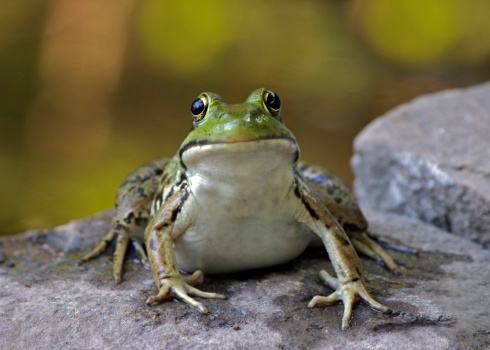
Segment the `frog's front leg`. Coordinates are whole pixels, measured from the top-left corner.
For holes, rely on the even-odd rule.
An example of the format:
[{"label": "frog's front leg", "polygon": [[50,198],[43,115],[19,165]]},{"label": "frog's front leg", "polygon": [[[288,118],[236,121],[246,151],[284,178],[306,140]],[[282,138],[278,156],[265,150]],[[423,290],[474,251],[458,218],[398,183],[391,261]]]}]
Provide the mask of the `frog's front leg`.
[{"label": "frog's front leg", "polygon": [[203,274],[201,270],[195,271],[191,276],[182,276],[179,271],[177,265],[173,247],[173,240],[184,232],[191,224],[190,220],[181,213],[184,204],[188,194],[184,189],[175,194],[162,205],[151,221],[145,232],[145,239],[151,271],[156,284],[159,289],[158,294],[148,299],[146,303],[151,305],[169,298],[176,297],[196,308],[203,313],[208,313],[207,308],[201,303],[193,299],[190,295],[198,296],[204,298],[216,298],[223,299],[226,297],[220,294],[203,292],[192,286],[203,281]]},{"label": "frog's front leg", "polygon": [[341,226],[324,205],[305,189],[301,191],[302,210],[297,219],[300,222],[304,223],[320,236],[325,246],[338,278],[331,276],[324,270],[320,274],[327,284],[335,290],[330,296],[315,296],[307,306],[312,307],[319,303],[331,304],[342,301],[344,305],[344,313],[342,321],[342,330],[348,329],[352,313],[353,305],[357,302],[361,300],[365,302],[372,308],[385,313],[392,313],[391,309],[375,301],[369,294],[366,288],[364,279],[362,266],[355,250],[347,235]]}]

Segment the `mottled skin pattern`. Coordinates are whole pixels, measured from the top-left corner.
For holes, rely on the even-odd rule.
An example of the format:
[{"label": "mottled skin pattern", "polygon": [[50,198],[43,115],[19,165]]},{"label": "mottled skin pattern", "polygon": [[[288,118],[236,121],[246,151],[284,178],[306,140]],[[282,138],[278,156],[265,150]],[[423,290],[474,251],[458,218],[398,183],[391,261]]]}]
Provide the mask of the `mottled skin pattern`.
[{"label": "mottled skin pattern", "polygon": [[[337,275],[336,279],[323,270],[320,274],[327,284],[336,291],[329,296],[315,296],[307,306],[311,307],[318,303],[332,304],[342,301],[344,305],[343,329],[348,328],[354,303],[362,300],[375,309],[389,314],[391,310],[374,300],[366,290],[362,267],[355,249],[385,263],[392,271],[397,269],[396,263],[367,235],[367,223],[354,198],[344,183],[336,176],[327,170],[309,163],[298,161],[299,153],[295,138],[283,124],[280,113],[280,101],[276,95],[265,89],[258,89],[251,94],[245,103],[238,105],[229,105],[216,94],[207,93],[193,104],[195,122],[191,131],[176,156],[171,159],[162,159],[151,162],[133,171],[119,188],[116,200],[116,214],[113,221],[113,227],[95,249],[80,261],[86,261],[102,253],[117,235],[117,243],[114,258],[114,280],[120,282],[123,260],[129,241],[133,242],[144,263],[149,263],[159,293],[147,300],[148,305],[173,297],[177,297],[207,314],[203,304],[193,299],[191,295],[207,298],[225,298],[221,295],[201,291],[192,286],[203,281],[203,273],[198,269],[191,275],[182,275],[179,270],[175,253],[175,240],[190,231],[191,237],[202,214],[194,209],[202,201],[212,206],[216,198],[202,197],[200,182],[192,182],[188,177],[195,170],[187,168],[194,165],[202,147],[210,146],[203,154],[225,144],[237,145],[240,152],[247,152],[255,147],[263,153],[268,144],[266,140],[280,140],[269,144],[281,150],[287,143],[292,151],[289,165],[283,170],[285,177],[278,177],[286,186],[284,201],[286,214],[290,208],[295,208],[291,216],[284,219],[302,230],[308,228],[323,242]],[[236,208],[231,208],[230,221],[241,214],[238,203]],[[223,171],[235,171],[235,167],[223,164]],[[214,180],[212,176],[203,181],[204,186]],[[145,240],[147,256],[139,243]],[[257,167],[256,160],[252,159],[249,168]],[[233,194],[242,200],[241,192]],[[255,210],[248,206],[245,210]],[[278,222],[279,227],[286,227]]]},{"label": "mottled skin pattern", "polygon": [[112,222],[112,228],[103,238],[93,251],[82,258],[79,262],[80,264],[102,254],[117,236],[117,241],[116,250],[114,254],[114,259],[113,276],[116,283],[121,282],[123,262],[129,242],[132,241],[135,248],[139,255],[144,265],[148,265],[148,261],[144,250],[141,245],[144,240],[144,231],[150,218],[150,207],[156,196],[160,178],[169,160],[165,158],[150,162],[141,166],[129,174],[120,186],[117,192],[116,199],[116,213]]},{"label": "mottled skin pattern", "polygon": [[368,231],[368,224],[353,194],[341,179],[330,171],[317,165],[301,161],[298,161],[298,170],[304,180],[308,185],[313,195],[323,203],[343,227],[357,251],[385,265],[392,271],[396,273],[400,272],[398,267],[391,257],[376,243],[371,238]]}]

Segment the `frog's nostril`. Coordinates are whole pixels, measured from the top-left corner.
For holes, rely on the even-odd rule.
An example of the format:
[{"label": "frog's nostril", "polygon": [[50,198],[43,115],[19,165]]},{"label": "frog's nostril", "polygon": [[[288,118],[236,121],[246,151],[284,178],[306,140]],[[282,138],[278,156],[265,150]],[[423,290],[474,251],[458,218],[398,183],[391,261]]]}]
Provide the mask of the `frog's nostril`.
[{"label": "frog's nostril", "polygon": [[226,113],[222,113],[219,117],[219,119],[223,119],[227,117],[227,114]]}]

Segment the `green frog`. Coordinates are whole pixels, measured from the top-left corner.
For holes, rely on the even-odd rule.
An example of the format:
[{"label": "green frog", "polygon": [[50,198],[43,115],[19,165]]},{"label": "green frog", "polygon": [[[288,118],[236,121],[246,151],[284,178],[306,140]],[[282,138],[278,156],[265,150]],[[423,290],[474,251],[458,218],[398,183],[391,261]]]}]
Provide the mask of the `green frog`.
[{"label": "green frog", "polygon": [[[367,223],[354,198],[344,183],[329,171],[316,165],[299,160],[300,152],[295,136],[284,124],[281,115],[281,101],[278,95],[262,87],[252,92],[243,104],[228,104],[219,95],[209,92],[202,93],[191,105],[193,120],[192,128],[174,158],[152,161],[133,171],[120,186],[116,199],[116,212],[111,229],[93,251],[81,259],[81,263],[100,255],[117,236],[113,274],[116,282],[121,281],[123,263],[128,245],[131,240],[143,263],[149,265],[158,290],[157,294],[146,301],[149,305],[161,302],[169,298],[177,298],[205,313],[208,308],[193,298],[226,298],[222,295],[199,290],[195,286],[203,281],[203,273],[220,274],[273,266],[287,262],[297,257],[311,244],[320,242],[325,246],[337,277],[321,271],[320,276],[335,291],[328,296],[314,296],[307,306],[312,307],[318,303],[331,304],[342,301],[345,306],[341,329],[348,329],[354,303],[361,301],[384,313],[392,313],[391,309],[374,300],[367,291],[362,268],[356,250],[382,262],[391,270],[398,270],[392,258],[368,235]],[[146,250],[140,245],[144,238]]]}]

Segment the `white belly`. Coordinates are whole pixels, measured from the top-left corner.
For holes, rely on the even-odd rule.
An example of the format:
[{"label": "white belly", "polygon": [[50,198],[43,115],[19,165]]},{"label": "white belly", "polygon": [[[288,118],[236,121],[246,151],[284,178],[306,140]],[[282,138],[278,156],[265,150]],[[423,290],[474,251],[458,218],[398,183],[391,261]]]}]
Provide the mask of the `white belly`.
[{"label": "white belly", "polygon": [[294,221],[295,214],[298,209],[299,203],[293,192],[294,175],[292,165],[294,154],[293,144],[286,140],[268,140],[244,143],[203,146],[186,152],[183,158],[187,167],[191,194],[183,209],[183,215],[189,216],[192,223],[182,236],[175,239],[175,252],[179,268],[188,271],[200,269],[208,273],[225,273],[277,265],[291,260],[299,255],[309,244],[313,236],[312,232],[305,226]]}]

